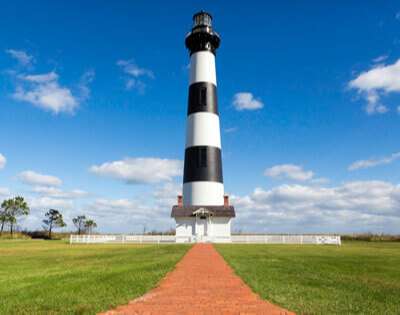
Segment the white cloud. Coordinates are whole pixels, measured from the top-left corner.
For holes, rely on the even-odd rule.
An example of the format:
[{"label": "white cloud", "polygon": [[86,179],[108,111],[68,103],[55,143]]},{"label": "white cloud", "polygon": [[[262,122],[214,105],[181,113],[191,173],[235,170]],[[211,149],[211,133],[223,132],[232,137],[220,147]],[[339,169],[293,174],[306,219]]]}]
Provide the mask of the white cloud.
[{"label": "white cloud", "polygon": [[61,199],[49,197],[40,197],[38,198],[30,198],[28,199],[28,203],[30,207],[36,210],[42,211],[43,213],[49,209],[53,208],[61,210],[65,210],[72,209],[73,207],[73,203],[71,200],[65,199]]},{"label": "white cloud", "polygon": [[[76,108],[78,107],[81,100],[77,96],[73,94],[70,88],[63,86],[59,83],[59,75],[53,71],[47,73],[37,74],[18,73],[16,70],[8,72],[16,78],[16,87],[12,97],[16,100],[26,102],[38,107],[52,112],[56,114],[63,112],[73,113]],[[21,51],[8,50],[7,52],[13,57],[18,59],[22,63],[29,65],[34,58]],[[79,86],[81,91],[88,95],[87,80]]]},{"label": "white cloud", "polygon": [[85,191],[78,189],[73,190],[69,191],[64,191],[60,189],[53,186],[35,186],[32,188],[32,192],[45,196],[57,198],[74,199],[78,198],[87,197],[88,193]]},{"label": "white cloud", "polygon": [[[143,231],[144,226],[149,230],[165,231],[174,226],[173,220],[170,217],[171,205],[176,203],[176,194],[182,189],[170,181],[159,186],[154,187],[148,192],[142,192],[138,198],[117,198],[99,197],[92,199],[93,196],[81,190],[63,191],[60,188],[36,186],[31,190],[34,194],[25,196],[32,211],[29,216],[20,220],[19,225],[24,229],[41,229],[43,217],[46,211],[51,208],[59,209],[62,212],[64,219],[67,224],[66,230],[70,231],[74,229],[72,219],[78,215],[84,215],[96,221],[98,225],[98,231],[104,233],[139,233]],[[0,196],[2,191],[0,188]]]},{"label": "white cloud", "polygon": [[122,160],[104,163],[100,165],[95,165],[90,168],[90,171],[98,175],[105,176],[121,180],[131,184],[140,183],[157,183],[165,181],[170,181],[173,177],[182,175],[183,162],[179,160],[154,158],[127,158]]},{"label": "white cloud", "polygon": [[241,93],[236,93],[233,98],[233,102],[232,102],[235,109],[239,111],[246,110],[255,110],[263,108],[264,104],[259,99],[255,99],[252,93],[246,92],[239,92]]},{"label": "white cloud", "polygon": [[103,220],[105,220],[106,224],[114,225],[117,224],[120,226],[126,223],[130,222],[134,222],[136,220],[135,224],[147,224],[146,219],[152,218],[156,215],[154,208],[148,207],[148,205],[141,203],[136,200],[126,199],[127,198],[116,199],[98,198],[91,203],[87,206],[88,214],[93,217],[97,217]]},{"label": "white cloud", "polygon": [[134,77],[147,76],[154,79],[154,75],[152,71],[144,68],[140,68],[134,61],[133,59],[130,60],[121,60],[117,61],[117,65],[121,67],[125,73],[126,73]]},{"label": "white cloud", "polygon": [[360,160],[356,161],[349,166],[347,170],[353,171],[353,170],[369,168],[374,167],[380,165],[389,164],[395,161],[396,160],[400,159],[400,152],[395,152],[397,153],[394,153],[389,156],[378,158],[373,158],[365,160]]},{"label": "white cloud", "polygon": [[131,200],[122,198],[123,199],[110,199],[100,198],[95,200],[91,207],[96,210],[101,210],[121,212],[121,210],[131,210],[137,207],[138,205],[139,204]]},{"label": "white cloud", "polygon": [[373,59],[373,62],[376,63],[380,63],[388,58],[388,55],[383,55],[379,56]]},{"label": "white cloud", "polygon": [[88,99],[90,95],[91,91],[89,87],[89,85],[94,79],[95,75],[95,71],[92,69],[87,71],[81,76],[81,77],[78,87],[80,91],[80,101],[84,101]]},{"label": "white cloud", "polygon": [[144,231],[142,229],[164,231],[175,227],[174,221],[170,216],[172,205],[176,204],[176,195],[181,192],[181,186],[174,183],[166,183],[160,186],[155,187],[153,192],[149,195],[147,194],[141,195],[141,199],[133,199],[123,198],[117,199],[99,198],[85,206],[85,213],[94,218],[105,230],[117,232],[126,231],[140,233]]},{"label": "white cloud", "polygon": [[17,60],[22,66],[30,66],[34,61],[34,60],[33,56],[30,55],[25,52],[26,51],[11,49],[6,50],[6,52],[13,58]]},{"label": "white cloud", "polygon": [[136,89],[140,92],[144,92],[146,85],[141,78],[148,77],[146,78],[154,79],[154,74],[151,70],[144,68],[139,67],[134,61],[133,58],[129,60],[117,60],[117,64],[127,76],[125,83],[125,88],[128,90]]},{"label": "white cloud", "polygon": [[331,181],[327,178],[322,177],[320,178],[313,178],[310,182],[311,184],[320,185],[329,183]]},{"label": "white cloud", "polygon": [[232,128],[228,128],[224,129],[224,132],[227,133],[233,133],[237,131],[239,129],[236,127],[230,127]]},{"label": "white cloud", "polygon": [[38,83],[45,83],[58,80],[59,77],[58,74],[52,71],[52,72],[47,73],[43,74],[29,75],[22,75],[22,74],[18,76],[19,79],[31,82]]},{"label": "white cloud", "polygon": [[59,186],[63,183],[62,182],[59,178],[54,176],[41,174],[30,170],[26,170],[28,171],[21,172],[18,176],[18,177],[23,183],[31,185],[52,186]]},{"label": "white cloud", "polygon": [[135,89],[141,93],[144,93],[146,86],[147,85],[140,80],[130,78],[132,79],[126,79],[125,87],[127,90],[131,90]]},{"label": "white cloud", "polygon": [[58,75],[54,72],[49,72],[49,73],[34,75],[19,75],[18,77],[20,80],[14,93],[13,98],[19,101],[25,101],[43,109],[48,110],[56,114],[63,112],[73,113],[75,109],[79,106],[79,100],[74,96],[69,88],[61,86],[58,81]]},{"label": "white cloud", "polygon": [[380,103],[380,98],[379,94],[375,91],[370,91],[365,95],[367,102],[367,106],[366,104],[365,111],[369,114],[376,114],[374,113],[382,114],[386,113],[390,110],[386,106]]},{"label": "white cloud", "polygon": [[388,107],[380,102],[382,94],[396,93],[400,92],[400,59],[393,64],[389,65],[380,64],[367,71],[363,72],[355,79],[349,82],[349,87],[353,89],[357,89],[359,93],[363,95],[367,102],[367,105],[365,109],[368,114],[374,114],[378,113],[382,114],[388,112]]},{"label": "white cloud", "polygon": [[7,161],[5,156],[0,153],[0,169],[4,168],[5,166]]},{"label": "white cloud", "polygon": [[81,205],[76,202],[75,196],[71,196],[67,197],[66,195],[48,194],[40,193],[40,195],[26,196],[26,199],[31,210],[29,216],[21,218],[20,222],[21,228],[33,230],[42,229],[42,221],[46,212],[50,209],[55,209],[60,210],[67,225],[64,231],[69,231],[73,230],[72,218],[79,214],[82,214],[81,209]]},{"label": "white cloud", "polygon": [[356,181],[329,188],[299,185],[283,185],[266,190],[261,188],[256,188],[252,194],[244,196],[232,196],[231,200],[237,210],[237,217],[235,225],[246,231],[287,232],[293,233],[316,232],[354,232],[365,231],[393,233],[397,230],[400,223],[400,186],[381,181]]},{"label": "white cloud", "polygon": [[[16,85],[15,90],[12,96],[15,100],[29,103],[40,108],[50,111],[56,114],[64,112],[69,113],[73,113],[80,104],[88,98],[90,94],[89,83],[93,81],[94,74],[93,70],[86,71],[82,76],[79,83],[75,88],[74,93],[71,88],[62,85],[59,81],[59,76],[55,71],[39,74],[33,74],[19,73],[15,70],[11,70],[7,72],[16,79]],[[34,57],[27,55],[24,51],[7,50],[8,53],[22,64],[28,67],[32,62]]]},{"label": "white cloud", "polygon": [[[396,233],[400,224],[400,185],[396,185],[382,181],[354,181],[331,187],[325,187],[309,185],[291,184],[281,185],[269,189],[257,188],[250,194],[242,196],[231,196],[231,202],[236,208],[237,217],[233,221],[234,229],[246,232],[293,233],[375,232]],[[181,185],[173,182],[167,182],[152,188],[148,193],[140,192],[140,198],[97,198],[82,205],[77,204],[75,199],[68,199],[56,189],[35,189],[41,196],[27,199],[33,213],[24,221],[20,220],[23,227],[34,228],[40,228],[44,213],[50,208],[60,209],[68,225],[67,230],[73,227],[71,219],[77,215],[82,214],[94,219],[98,224],[98,231],[103,233],[142,232],[145,226],[147,230],[165,230],[175,226],[173,221],[170,217],[171,206],[176,204],[176,195],[182,192]]]},{"label": "white cloud", "polygon": [[145,209],[139,204],[132,200],[121,198],[123,199],[112,199],[100,198],[95,200],[91,204],[86,205],[84,213],[87,216],[94,219],[98,226],[98,230],[103,230],[113,231],[119,233],[122,231],[127,232],[141,232],[143,228],[143,224],[147,222],[145,214],[150,209]]},{"label": "white cloud", "polygon": [[0,187],[0,196],[5,197],[10,195],[10,190],[8,188],[4,187]]},{"label": "white cloud", "polygon": [[119,232],[124,231],[142,233],[144,226],[149,230],[165,231],[175,226],[173,220],[170,216],[172,206],[176,203],[176,196],[183,191],[181,185],[173,182],[167,182],[151,188],[150,192],[141,193],[140,198],[133,199],[129,198],[109,199],[111,198],[98,198],[88,204],[84,208],[86,214],[92,217],[98,222],[100,222],[99,226],[109,231]]},{"label": "white cloud", "polygon": [[171,206],[176,204],[177,202],[177,196],[182,193],[182,185],[180,184],[175,183],[171,182],[166,182],[168,183],[164,183],[162,186],[156,187],[156,188],[153,193],[154,201],[155,199],[155,204],[162,208],[164,208],[170,210]]},{"label": "white cloud", "polygon": [[265,170],[264,175],[267,176],[275,178],[285,178],[300,181],[304,181],[309,180],[313,178],[314,174],[312,171],[306,171],[300,166],[292,164],[283,164],[281,165],[277,165],[272,167]]}]

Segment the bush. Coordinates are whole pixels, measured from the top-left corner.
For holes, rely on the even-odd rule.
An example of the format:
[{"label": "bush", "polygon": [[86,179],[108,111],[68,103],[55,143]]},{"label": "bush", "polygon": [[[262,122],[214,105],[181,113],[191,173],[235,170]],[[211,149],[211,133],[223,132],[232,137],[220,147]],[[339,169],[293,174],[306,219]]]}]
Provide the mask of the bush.
[{"label": "bush", "polygon": [[0,235],[0,239],[30,239],[30,237],[29,236],[24,234],[20,232],[15,232],[13,235],[13,237],[11,237],[11,233],[9,232],[3,232],[1,236]]},{"label": "bush", "polygon": [[343,240],[361,241],[372,242],[386,241],[395,242],[400,242],[400,235],[380,234],[366,233],[362,233],[360,234],[342,235],[341,238]]},{"label": "bush", "polygon": [[33,239],[49,239],[47,231],[24,231],[23,233],[28,236],[32,238]]},{"label": "bush", "polygon": [[[26,230],[21,233],[24,234],[24,235],[33,239],[41,239],[50,240],[49,236],[48,235],[48,231],[43,230],[29,231]],[[52,232],[52,240],[59,240],[63,239],[68,238],[71,233],[67,232],[63,233]]]}]

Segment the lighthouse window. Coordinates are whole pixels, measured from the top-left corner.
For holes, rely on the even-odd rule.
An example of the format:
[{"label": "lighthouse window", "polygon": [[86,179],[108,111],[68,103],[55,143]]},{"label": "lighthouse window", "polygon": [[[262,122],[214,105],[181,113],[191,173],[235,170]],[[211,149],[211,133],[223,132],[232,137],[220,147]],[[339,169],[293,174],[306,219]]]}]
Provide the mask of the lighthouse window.
[{"label": "lighthouse window", "polygon": [[202,148],[201,151],[201,167],[207,167],[207,152],[206,148]]},{"label": "lighthouse window", "polygon": [[197,168],[203,167],[207,167],[207,149],[205,148],[200,148],[196,157],[196,164]]},{"label": "lighthouse window", "polygon": [[207,89],[208,88],[204,87],[200,89],[200,98],[199,102],[201,106],[204,106],[208,105],[206,103]]}]

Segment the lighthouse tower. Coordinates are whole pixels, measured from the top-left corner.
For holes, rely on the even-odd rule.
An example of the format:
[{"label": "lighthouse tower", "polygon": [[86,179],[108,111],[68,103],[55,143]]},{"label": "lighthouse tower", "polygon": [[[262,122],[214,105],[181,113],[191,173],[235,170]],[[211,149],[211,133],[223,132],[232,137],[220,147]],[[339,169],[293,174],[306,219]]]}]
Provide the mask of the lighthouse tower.
[{"label": "lighthouse tower", "polygon": [[178,196],[178,204],[173,207],[171,215],[176,221],[176,233],[177,241],[220,242],[229,242],[231,233],[231,220],[235,215],[234,208],[230,206],[228,196],[224,195],[222,168],[220,127],[217,97],[217,87],[215,63],[216,51],[220,44],[220,36],[212,29],[212,18],[210,14],[202,11],[193,16],[193,27],[190,33],[186,36],[185,43],[190,53],[190,69],[185,151],[183,185],[183,196]]}]

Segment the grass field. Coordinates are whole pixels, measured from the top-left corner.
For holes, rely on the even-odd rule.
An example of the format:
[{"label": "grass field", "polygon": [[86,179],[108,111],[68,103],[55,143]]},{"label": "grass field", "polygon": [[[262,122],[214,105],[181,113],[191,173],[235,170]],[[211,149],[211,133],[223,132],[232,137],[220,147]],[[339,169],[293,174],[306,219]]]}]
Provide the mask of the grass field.
[{"label": "grass field", "polygon": [[134,297],[140,296],[153,287],[167,272],[171,270],[189,248],[185,245],[103,245],[70,245],[61,241],[27,241],[23,240],[9,241],[2,240],[0,244],[0,314],[91,314],[125,303]]},{"label": "grass field", "polygon": [[301,314],[400,314],[400,243],[369,242],[346,242],[340,247],[333,246],[297,245],[216,245],[218,250],[226,260],[250,287],[263,298]]},{"label": "grass field", "polygon": [[[52,241],[2,240],[0,244],[0,314],[92,314],[122,304],[150,290],[179,260],[189,248],[189,245],[76,245],[72,246],[62,241]],[[345,242],[343,246],[283,245],[215,245],[219,251],[242,279],[265,299],[301,314],[400,314],[400,243],[392,242]]]}]

